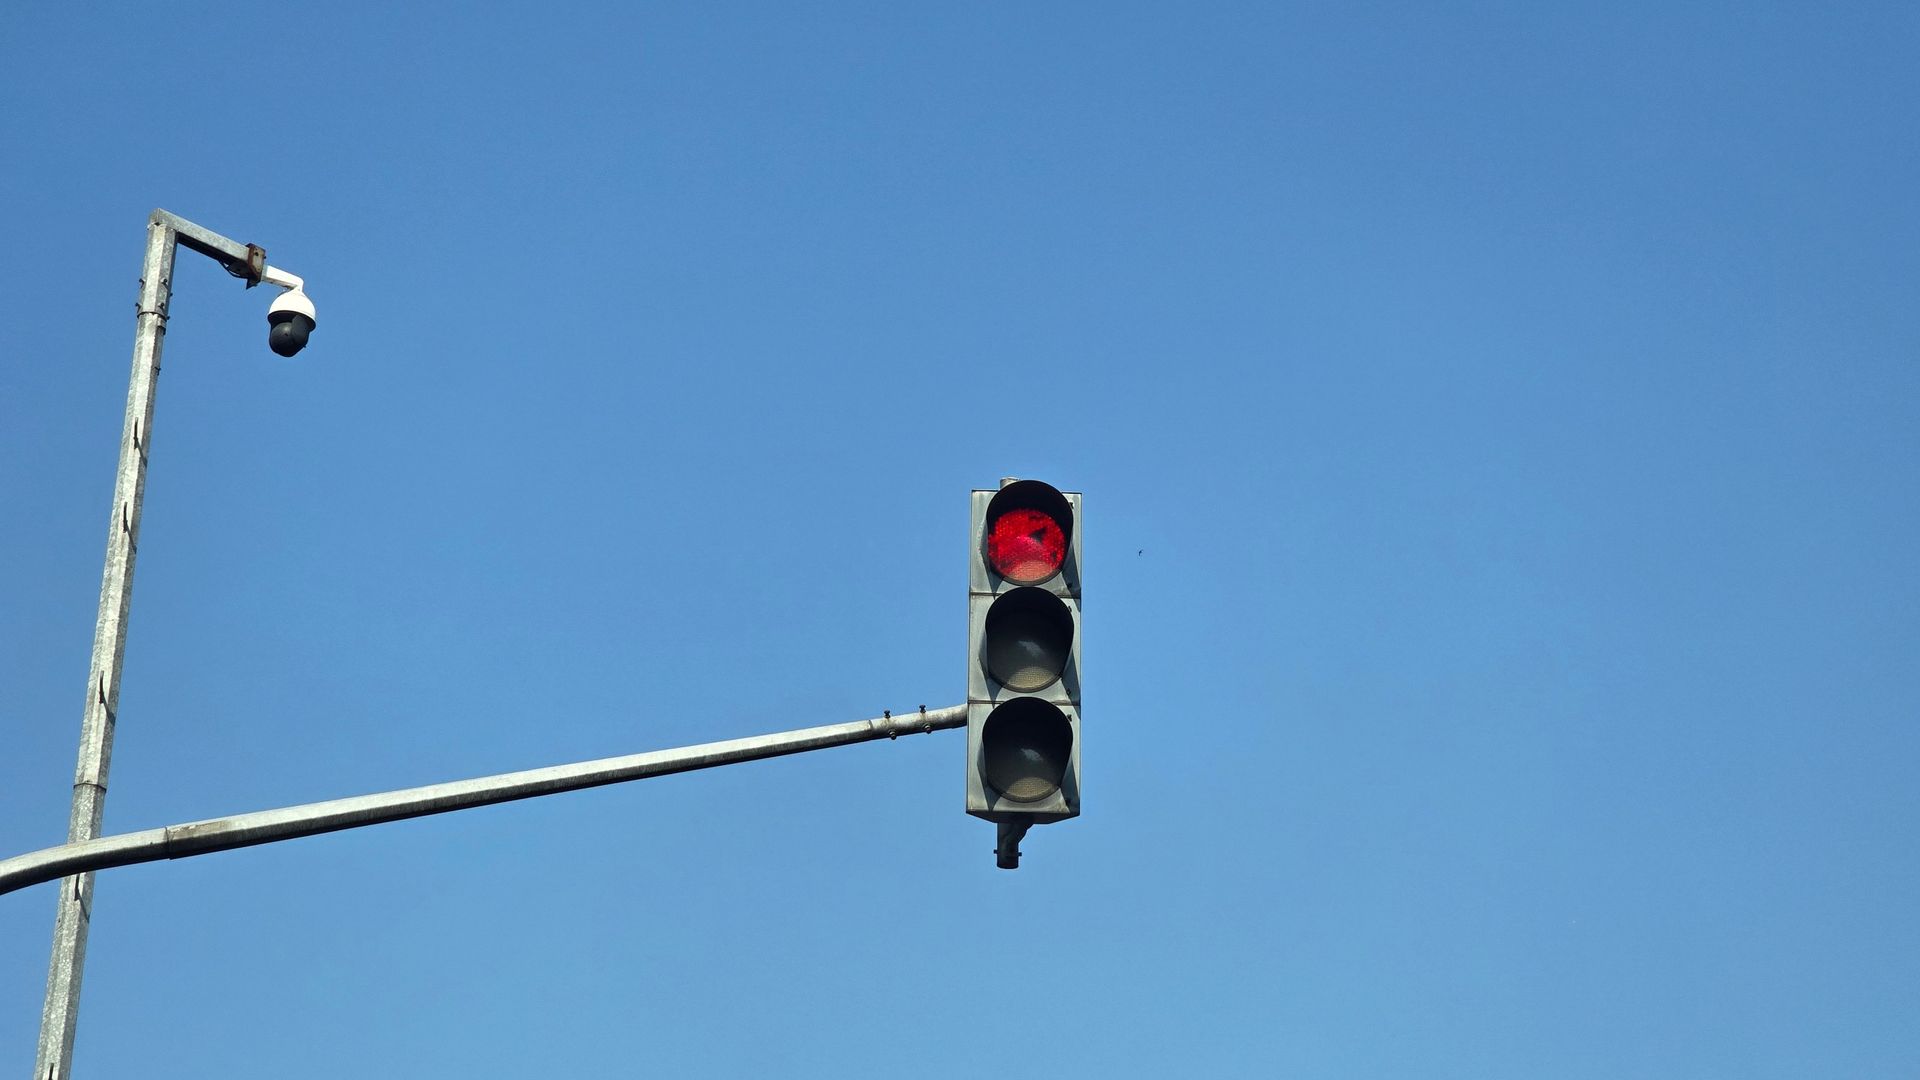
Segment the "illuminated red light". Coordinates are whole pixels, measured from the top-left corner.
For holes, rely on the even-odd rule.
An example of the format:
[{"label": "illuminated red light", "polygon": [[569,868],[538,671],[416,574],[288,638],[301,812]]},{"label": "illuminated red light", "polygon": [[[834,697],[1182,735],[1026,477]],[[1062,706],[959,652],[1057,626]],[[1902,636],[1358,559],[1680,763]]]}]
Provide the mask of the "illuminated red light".
[{"label": "illuminated red light", "polygon": [[1051,578],[1060,568],[1066,555],[1066,536],[1061,526],[1053,517],[1038,510],[1021,508],[1010,510],[995,519],[990,527],[986,543],[988,562],[999,575],[1015,583],[1032,584]]}]

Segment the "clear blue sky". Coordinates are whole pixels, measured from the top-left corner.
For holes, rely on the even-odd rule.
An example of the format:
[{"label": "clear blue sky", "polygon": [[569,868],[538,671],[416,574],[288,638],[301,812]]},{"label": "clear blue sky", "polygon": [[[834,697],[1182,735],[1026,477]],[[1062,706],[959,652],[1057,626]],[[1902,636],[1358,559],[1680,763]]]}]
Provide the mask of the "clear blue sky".
[{"label": "clear blue sky", "polygon": [[[1032,834],[1020,872],[994,870],[991,827],[962,813],[962,738],[952,731],[101,875],[80,1026],[78,1076],[576,1076],[1782,1078],[1920,1075],[1920,139],[1920,18],[1910,4],[1020,5],[542,5],[20,6],[0,38],[0,854],[49,846],[64,832],[148,210],[159,205],[268,252],[311,284],[320,328],[293,362],[264,348],[267,295],[183,253],[165,359],[106,828],[113,831],[957,702],[964,696],[967,490],[1018,474],[1086,492],[1085,816]],[[54,889],[0,896],[0,1074],[28,1071],[44,983]]]}]

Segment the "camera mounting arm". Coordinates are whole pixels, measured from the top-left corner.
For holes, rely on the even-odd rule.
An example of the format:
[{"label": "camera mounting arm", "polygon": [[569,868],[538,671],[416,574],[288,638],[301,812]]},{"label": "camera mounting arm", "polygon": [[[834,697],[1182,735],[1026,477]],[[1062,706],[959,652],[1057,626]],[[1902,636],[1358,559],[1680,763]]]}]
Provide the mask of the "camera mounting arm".
[{"label": "camera mounting arm", "polygon": [[292,290],[299,290],[304,288],[304,282],[302,278],[275,267],[265,266],[254,283],[263,283],[273,285]]},{"label": "camera mounting arm", "polygon": [[268,269],[265,250],[257,245],[239,243],[167,211],[156,209],[150,217],[150,224],[168,230],[174,243],[218,261],[230,274],[245,279],[249,288],[261,282]]},{"label": "camera mounting arm", "polygon": [[290,290],[304,290],[304,279],[267,263],[265,249],[255,244],[242,244],[164,210],[155,209],[150,217],[151,223],[170,231],[175,243],[213,259],[234,276],[245,280],[248,288],[264,283]]}]

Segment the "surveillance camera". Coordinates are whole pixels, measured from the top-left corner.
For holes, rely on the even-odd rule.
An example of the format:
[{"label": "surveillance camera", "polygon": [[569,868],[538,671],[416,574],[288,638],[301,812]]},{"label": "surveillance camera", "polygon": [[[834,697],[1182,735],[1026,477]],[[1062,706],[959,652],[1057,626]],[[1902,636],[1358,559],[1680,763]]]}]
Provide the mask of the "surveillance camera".
[{"label": "surveillance camera", "polygon": [[315,325],[315,307],[298,284],[273,301],[268,313],[270,349],[281,356],[291,357],[304,348]]}]

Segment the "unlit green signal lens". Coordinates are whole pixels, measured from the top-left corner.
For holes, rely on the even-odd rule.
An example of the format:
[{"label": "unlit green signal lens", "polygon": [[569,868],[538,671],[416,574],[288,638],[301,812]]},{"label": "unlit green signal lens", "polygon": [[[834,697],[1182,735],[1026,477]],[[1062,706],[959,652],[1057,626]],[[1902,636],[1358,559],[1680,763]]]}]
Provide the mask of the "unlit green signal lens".
[{"label": "unlit green signal lens", "polygon": [[1036,698],[1019,698],[1001,705],[986,719],[981,735],[982,778],[1005,798],[1020,802],[1036,802],[1057,793],[1069,763],[1072,745],[1072,727],[1061,709]]}]

